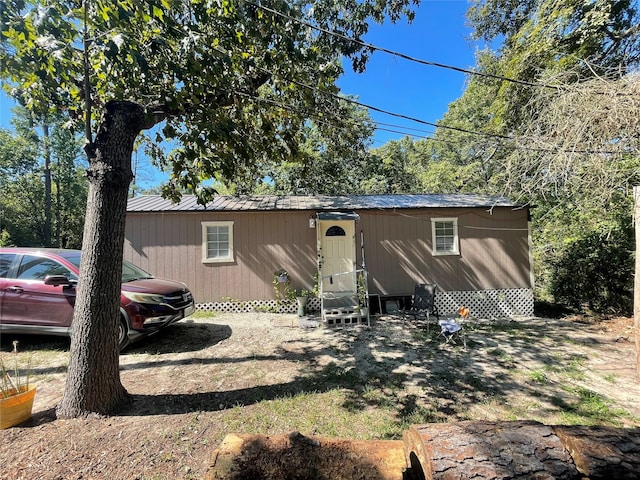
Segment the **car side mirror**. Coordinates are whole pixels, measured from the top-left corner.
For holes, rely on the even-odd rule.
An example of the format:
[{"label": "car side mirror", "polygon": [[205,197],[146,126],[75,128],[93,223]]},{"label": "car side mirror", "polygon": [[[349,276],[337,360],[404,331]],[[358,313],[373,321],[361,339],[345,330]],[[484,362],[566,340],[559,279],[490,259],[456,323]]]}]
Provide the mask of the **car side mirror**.
[{"label": "car side mirror", "polygon": [[59,286],[61,285],[66,286],[70,286],[76,284],[75,280],[71,280],[67,277],[63,275],[50,275],[45,277],[44,282],[46,285]]}]

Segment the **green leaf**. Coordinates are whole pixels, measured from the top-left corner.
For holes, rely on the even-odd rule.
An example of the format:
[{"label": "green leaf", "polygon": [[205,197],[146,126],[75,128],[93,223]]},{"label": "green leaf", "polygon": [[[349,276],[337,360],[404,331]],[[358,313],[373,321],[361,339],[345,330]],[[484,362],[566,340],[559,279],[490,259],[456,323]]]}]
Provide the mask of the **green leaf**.
[{"label": "green leaf", "polygon": [[153,7],[153,16],[161,20],[161,22],[164,18],[164,14],[163,10],[159,7],[155,5]]}]

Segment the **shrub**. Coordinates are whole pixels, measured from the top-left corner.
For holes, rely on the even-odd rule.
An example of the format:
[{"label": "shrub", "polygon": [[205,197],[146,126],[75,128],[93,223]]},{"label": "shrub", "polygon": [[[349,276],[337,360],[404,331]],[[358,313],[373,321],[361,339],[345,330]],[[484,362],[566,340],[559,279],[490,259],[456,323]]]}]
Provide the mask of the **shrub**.
[{"label": "shrub", "polygon": [[612,313],[630,315],[633,309],[634,237],[632,226],[619,226],[611,229],[593,231],[578,239],[568,242],[558,260],[552,264],[551,280],[549,289],[556,301],[581,309],[586,306],[595,313]]}]

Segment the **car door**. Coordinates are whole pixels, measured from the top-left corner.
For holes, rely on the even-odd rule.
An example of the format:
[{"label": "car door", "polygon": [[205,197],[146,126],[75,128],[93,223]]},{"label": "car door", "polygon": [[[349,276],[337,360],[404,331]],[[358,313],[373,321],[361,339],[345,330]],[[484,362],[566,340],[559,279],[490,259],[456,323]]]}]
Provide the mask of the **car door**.
[{"label": "car door", "polygon": [[46,285],[44,281],[47,276],[54,275],[63,275],[70,279],[77,280],[77,276],[64,265],[55,259],[34,254],[21,254],[13,268],[9,270],[8,278],[2,279],[2,323],[31,327],[44,326],[58,328],[67,328],[71,326],[75,301],[76,290],[75,286],[61,286]]}]

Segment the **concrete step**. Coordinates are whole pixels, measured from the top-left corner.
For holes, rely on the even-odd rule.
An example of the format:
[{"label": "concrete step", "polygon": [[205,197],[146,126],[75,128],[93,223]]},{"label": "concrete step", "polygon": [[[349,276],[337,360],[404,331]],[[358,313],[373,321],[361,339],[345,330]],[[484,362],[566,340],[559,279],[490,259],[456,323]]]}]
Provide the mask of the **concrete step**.
[{"label": "concrete step", "polygon": [[367,309],[360,307],[354,306],[349,308],[325,309],[323,317],[323,325],[327,327],[334,327],[338,326],[363,324],[368,322],[367,315]]}]

